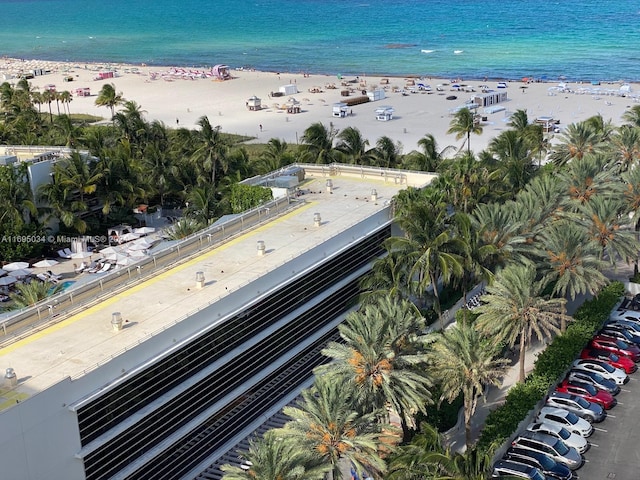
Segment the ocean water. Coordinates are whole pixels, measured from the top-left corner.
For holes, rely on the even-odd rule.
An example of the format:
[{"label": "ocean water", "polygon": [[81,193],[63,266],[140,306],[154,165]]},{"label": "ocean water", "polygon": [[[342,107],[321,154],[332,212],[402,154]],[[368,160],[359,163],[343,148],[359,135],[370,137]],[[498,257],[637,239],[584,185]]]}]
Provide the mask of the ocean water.
[{"label": "ocean water", "polygon": [[369,74],[488,78],[510,78],[531,77],[553,79],[564,77],[570,80],[640,80],[640,1],[476,0],[57,0],[0,0],[0,56],[81,62],[123,62],[153,65],[205,66],[219,63],[262,70],[354,75]]}]

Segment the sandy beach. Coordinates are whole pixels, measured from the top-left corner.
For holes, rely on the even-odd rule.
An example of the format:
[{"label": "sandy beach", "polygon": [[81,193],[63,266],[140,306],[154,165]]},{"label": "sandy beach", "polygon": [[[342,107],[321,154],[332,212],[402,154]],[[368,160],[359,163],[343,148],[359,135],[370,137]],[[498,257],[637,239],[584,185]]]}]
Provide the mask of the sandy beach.
[{"label": "sandy beach", "polygon": [[[222,131],[256,137],[256,141],[265,142],[274,137],[294,144],[299,141],[305,129],[317,121],[338,129],[357,127],[372,147],[384,135],[402,143],[404,154],[416,148],[418,140],[428,133],[433,134],[441,149],[448,145],[460,146],[462,141],[447,133],[454,109],[462,105],[484,85],[497,90],[497,81],[453,79],[423,79],[388,77],[346,77],[340,79],[334,76],[266,72],[230,69],[232,79],[223,82],[209,77],[199,78],[204,69],[52,62],[33,60],[0,59],[0,81],[16,82],[20,74],[39,69],[51,72],[29,80],[32,86],[42,91],[46,85],[54,85],[58,91],[89,87],[92,96],[74,96],[70,106],[71,113],[88,113],[109,119],[109,109],[95,106],[95,97],[105,82],[113,83],[126,100],[132,100],[140,104],[148,121],[160,120],[170,127],[196,128],[197,119],[206,114],[213,125],[221,125]],[[508,100],[500,105],[506,109],[495,113],[483,113],[482,107],[477,111],[485,117],[482,135],[472,137],[471,149],[477,152],[486,147],[491,139],[507,128],[510,113],[518,109],[526,109],[531,120],[545,115],[560,121],[559,129],[598,114],[619,126],[623,112],[639,101],[640,85],[632,84],[622,97],[620,82],[598,85],[571,83],[561,88],[558,82],[526,83],[519,80],[507,83]],[[340,93],[347,88],[352,88],[351,97],[361,95],[363,90],[385,89],[385,99],[349,107],[349,115],[343,118],[332,117],[332,105],[345,99]],[[376,120],[374,110],[382,106],[390,106],[394,109],[393,119],[385,122]],[[277,97],[269,96],[285,85],[295,85],[299,93]],[[250,112],[245,103],[254,95],[261,98],[263,109]],[[293,115],[280,108],[287,105],[291,98],[298,100],[301,112]],[[99,72],[116,71],[114,78],[96,80]],[[418,90],[415,85],[419,82],[432,86],[430,91]],[[464,89],[453,89],[453,82],[457,82]]]}]

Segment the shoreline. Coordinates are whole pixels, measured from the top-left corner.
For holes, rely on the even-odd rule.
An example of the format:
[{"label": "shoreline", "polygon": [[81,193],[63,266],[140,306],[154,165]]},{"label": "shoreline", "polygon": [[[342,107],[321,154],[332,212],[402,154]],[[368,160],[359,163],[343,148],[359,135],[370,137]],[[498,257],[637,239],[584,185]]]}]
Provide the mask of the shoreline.
[{"label": "shoreline", "polygon": [[[371,149],[382,135],[402,144],[402,154],[417,149],[419,140],[427,134],[434,135],[441,150],[449,144],[460,148],[462,143],[447,133],[453,111],[483,89],[480,85],[486,85],[495,90],[502,79],[446,79],[433,77],[380,75],[342,76],[312,73],[272,72],[240,68],[228,70],[233,79],[221,81],[188,71],[204,73],[199,69],[166,66],[11,59],[0,57],[0,81],[18,82],[15,75],[36,69],[51,70],[49,74],[36,76],[28,81],[34,88],[42,90],[46,85],[55,85],[55,89],[74,92],[77,88],[89,88],[91,96],[83,97],[74,95],[69,107],[72,113],[86,113],[109,119],[108,108],[95,106],[95,99],[104,82],[112,83],[125,99],[135,101],[141,108],[147,121],[160,120],[170,128],[196,128],[198,119],[206,114],[213,125],[219,125],[224,132],[254,137],[253,142],[265,143],[272,138],[278,138],[292,144],[298,143],[306,128],[317,121],[339,130],[349,127],[358,128]],[[483,114],[483,134],[471,136],[471,149],[477,153],[488,146],[490,140],[508,128],[508,115],[519,109],[526,109],[531,122],[537,117],[551,116],[560,121],[560,127],[600,114],[615,125],[621,125],[624,111],[640,101],[640,84],[631,84],[625,96],[619,95],[620,82],[593,84],[589,83],[563,82],[565,89],[558,90],[559,82],[546,81],[524,83],[520,80],[506,81],[509,101],[500,104],[505,110]],[[384,89],[386,98],[350,107],[346,117],[338,118],[332,115],[332,105],[347,99],[341,92],[351,89],[350,96],[360,95],[363,91]],[[382,106],[394,108],[393,120],[376,121],[375,109]],[[261,98],[263,108],[257,111],[249,111],[247,102],[253,95]],[[298,91],[294,94],[270,97],[285,85],[295,85]],[[108,70],[118,72],[113,78],[94,80],[98,72]],[[431,91],[416,90],[415,86],[420,78],[431,85]],[[287,112],[287,105],[294,100],[298,103],[301,113]],[[451,80],[458,82],[470,91],[452,90]]]}]

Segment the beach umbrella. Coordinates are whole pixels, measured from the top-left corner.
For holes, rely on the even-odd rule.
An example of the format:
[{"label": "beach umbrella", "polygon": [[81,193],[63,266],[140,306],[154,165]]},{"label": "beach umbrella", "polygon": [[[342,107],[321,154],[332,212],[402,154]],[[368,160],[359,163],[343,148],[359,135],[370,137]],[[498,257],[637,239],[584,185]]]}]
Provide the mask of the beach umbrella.
[{"label": "beach umbrella", "polygon": [[32,270],[28,268],[24,268],[22,269],[14,270],[9,272],[8,276],[18,278],[27,276],[31,274]]},{"label": "beach umbrella", "polygon": [[127,252],[130,257],[135,258],[141,258],[146,256],[146,253],[143,251],[145,250],[131,250]]},{"label": "beach umbrella", "polygon": [[144,226],[146,227],[135,228],[133,231],[134,234],[145,235],[150,233],[154,233],[156,230],[156,229],[152,227],[148,227]]},{"label": "beach umbrella", "polygon": [[127,266],[132,264],[135,263],[136,260],[126,256],[123,256],[123,258],[121,258],[116,261],[117,265],[123,266]]},{"label": "beach umbrella", "polygon": [[13,284],[16,283],[17,279],[15,277],[9,276],[5,276],[7,277],[1,277],[0,280],[0,286],[8,286]]},{"label": "beach umbrella", "polygon": [[30,266],[27,262],[13,262],[4,266],[3,269],[8,272],[27,268]]},{"label": "beach umbrella", "polygon": [[121,236],[120,239],[123,242],[127,242],[138,239],[141,236],[135,233],[128,233]]},{"label": "beach umbrella", "polygon": [[118,253],[120,253],[120,249],[119,249],[112,247],[107,247],[103,249],[98,253],[105,255],[108,255]]},{"label": "beach umbrella", "polygon": [[79,251],[81,252],[76,252],[71,254],[71,258],[74,259],[84,259],[92,256],[93,254],[92,252],[84,251]]},{"label": "beach umbrella", "polygon": [[40,268],[46,268],[51,267],[59,263],[58,261],[51,259],[45,259],[40,261],[33,264],[33,267]]},{"label": "beach umbrella", "polygon": [[135,242],[126,250],[129,252],[136,251],[140,251],[147,250],[150,246],[143,243],[135,243]]},{"label": "beach umbrella", "polygon": [[6,274],[7,274],[7,271],[6,271],[2,269],[0,269],[0,277],[1,277]]},{"label": "beach umbrella", "polygon": [[116,262],[120,261],[128,257],[123,253],[118,252],[116,253],[106,254],[104,257],[105,259]]}]

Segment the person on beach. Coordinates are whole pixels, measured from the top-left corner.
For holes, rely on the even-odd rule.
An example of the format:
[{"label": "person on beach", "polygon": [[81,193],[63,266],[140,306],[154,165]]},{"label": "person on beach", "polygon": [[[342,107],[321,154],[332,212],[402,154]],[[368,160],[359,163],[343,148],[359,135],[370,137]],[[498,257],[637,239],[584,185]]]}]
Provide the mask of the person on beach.
[{"label": "person on beach", "polygon": [[259,124],[259,129],[261,133],[263,129],[263,128],[262,124]]}]

